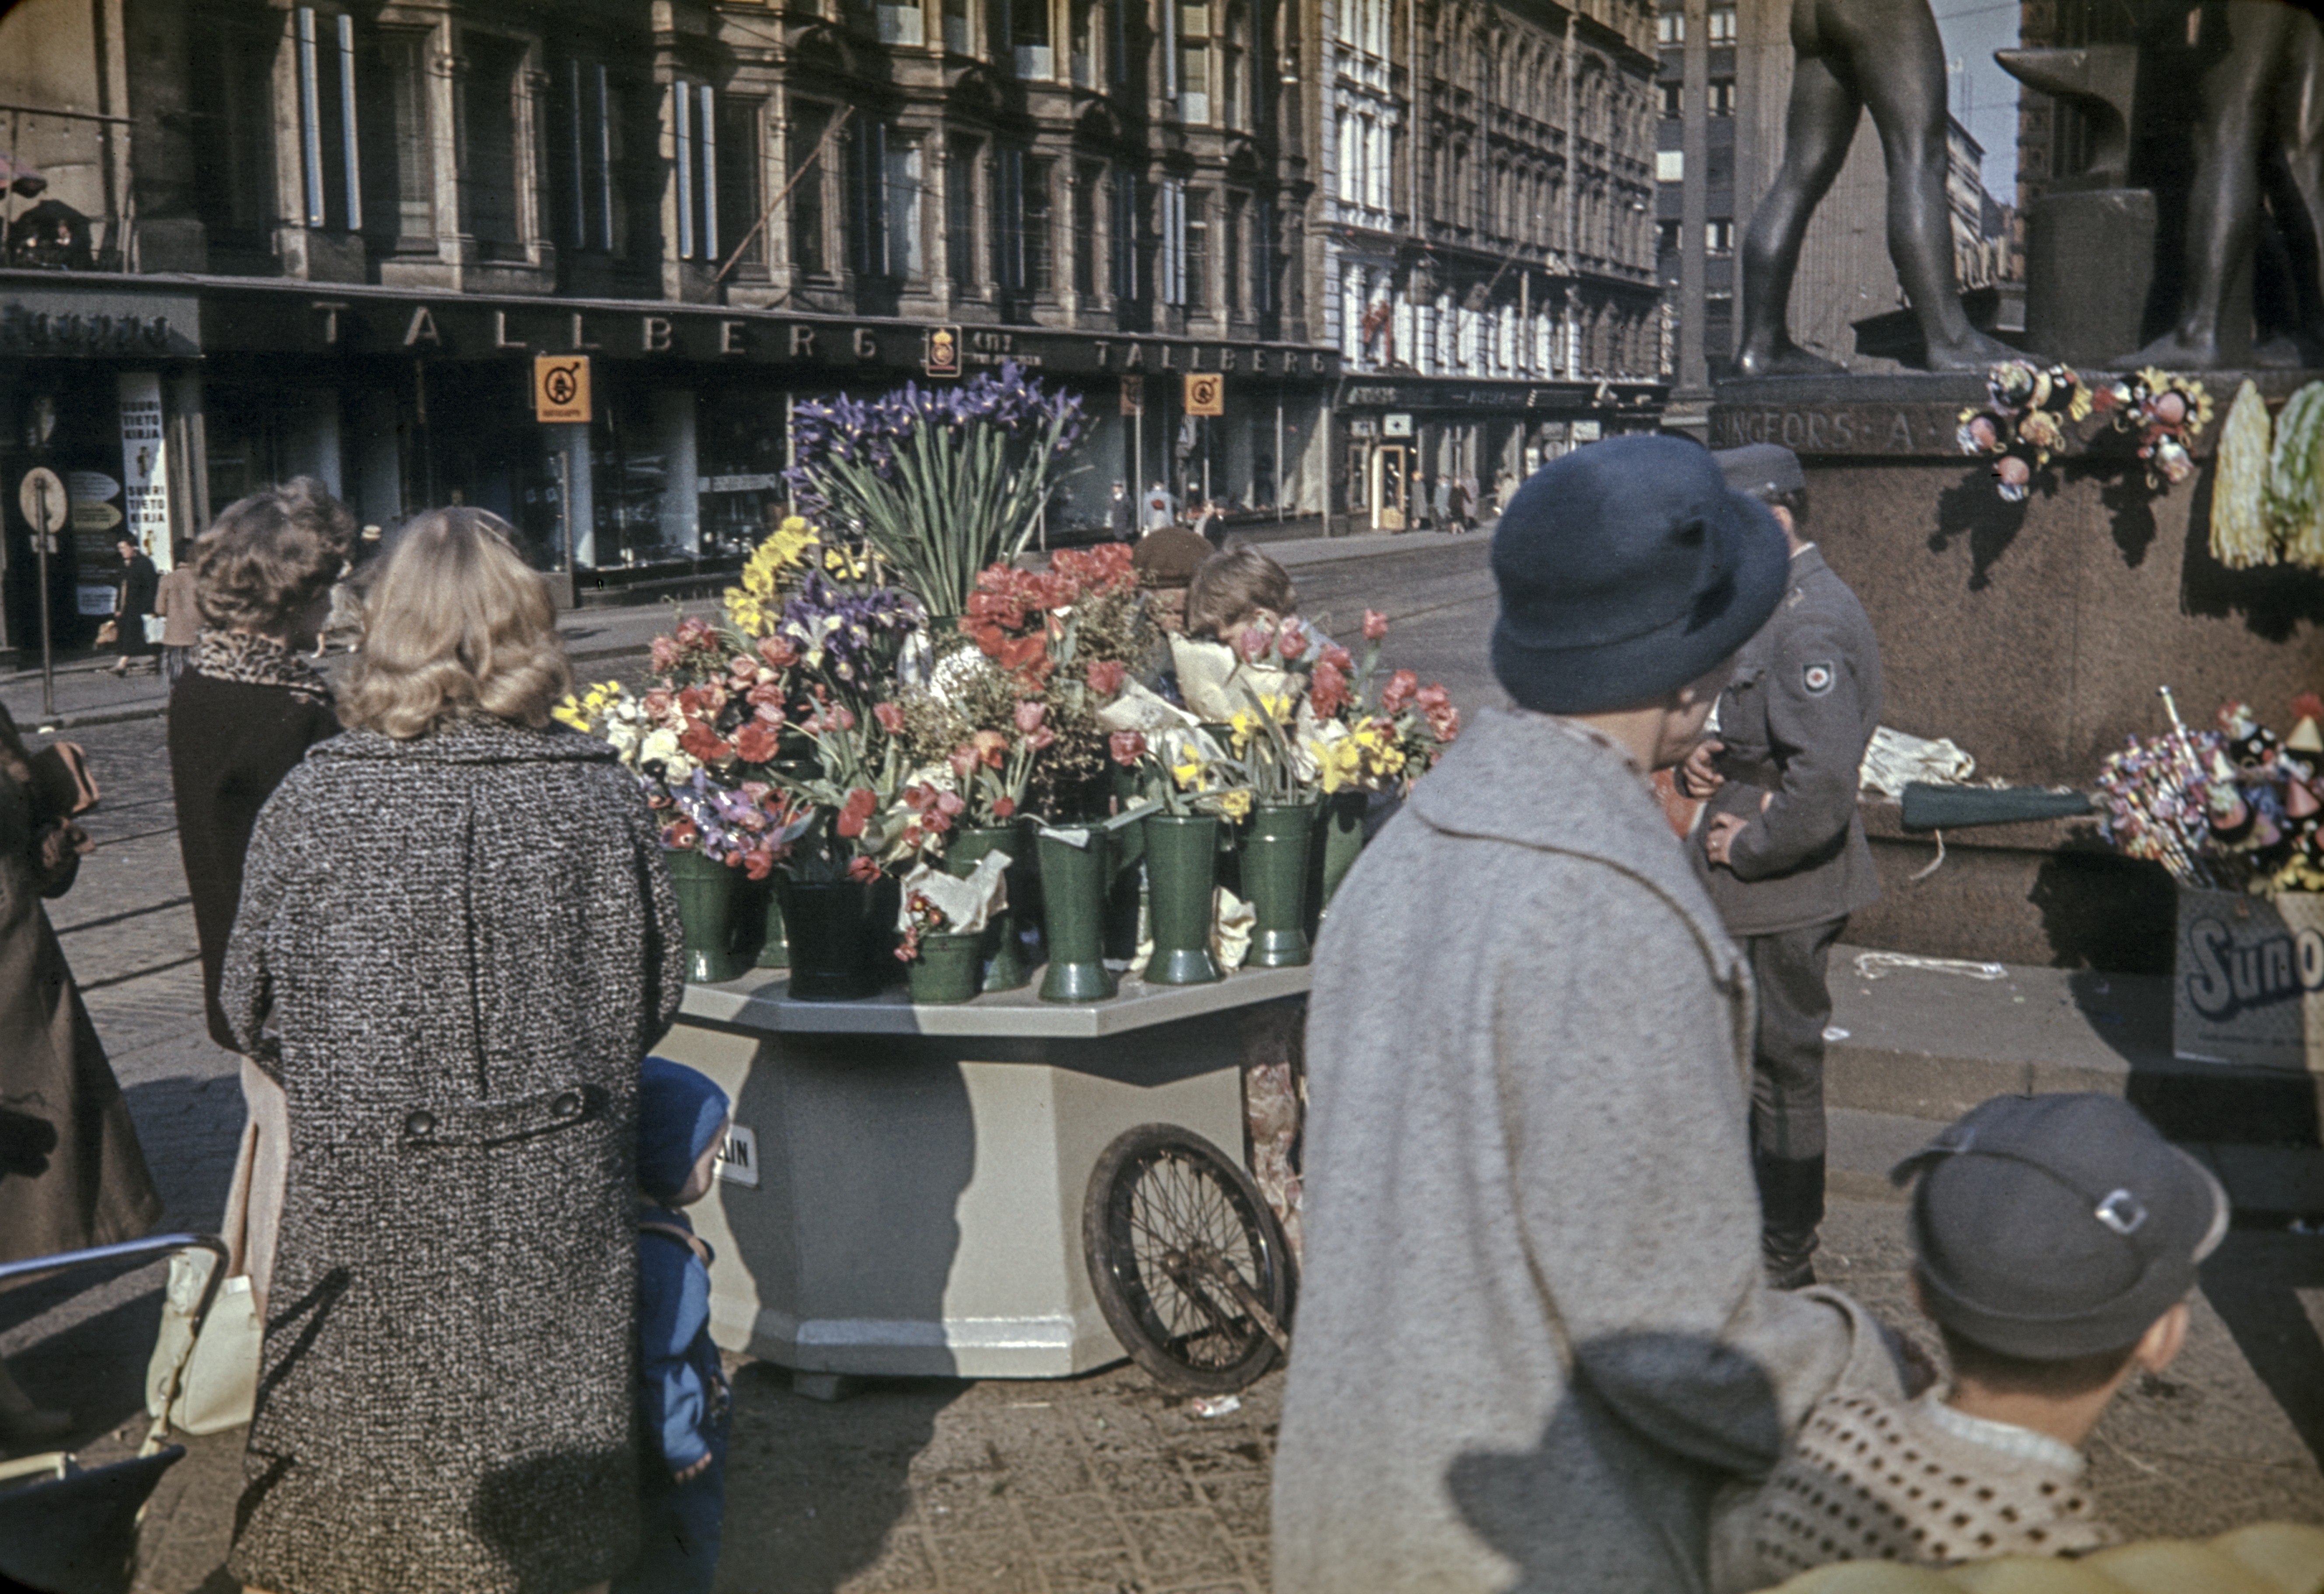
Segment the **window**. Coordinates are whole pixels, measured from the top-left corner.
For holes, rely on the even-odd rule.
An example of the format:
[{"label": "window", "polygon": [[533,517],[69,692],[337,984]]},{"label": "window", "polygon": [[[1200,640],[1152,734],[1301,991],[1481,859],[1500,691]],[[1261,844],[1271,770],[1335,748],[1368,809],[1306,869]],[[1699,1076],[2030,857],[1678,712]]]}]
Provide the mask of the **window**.
[{"label": "window", "polygon": [[709,86],[678,80],[668,88],[678,206],[678,257],[710,263],[719,258],[716,97]]},{"label": "window", "polygon": [[973,52],[968,0],[944,0],[942,18],[943,41],[945,50],[955,54],[966,55]]},{"label": "window", "polygon": [[234,19],[213,15],[193,29],[193,79],[204,85],[207,106],[195,115],[194,204],[214,243],[256,247],[263,244],[263,231],[276,219],[272,71],[281,23],[269,29],[244,23],[237,12]]},{"label": "window", "polygon": [[1657,182],[1682,182],[1684,178],[1684,158],[1683,151],[1657,151],[1655,161],[1655,175]]},{"label": "window", "polygon": [[1014,52],[1009,59],[1015,73],[1023,78],[1049,79],[1055,76],[1049,26],[1049,11],[1047,0],[1005,0],[1009,31],[1007,39]]},{"label": "window", "polygon": [[1274,206],[1270,200],[1259,199],[1253,203],[1248,250],[1250,275],[1250,308],[1255,314],[1267,315],[1276,309],[1274,283]]},{"label": "window", "polygon": [[945,210],[947,265],[951,281],[958,290],[972,290],[976,287],[975,204],[975,177],[979,146],[975,140],[956,138],[949,143],[945,171]]},{"label": "window", "polygon": [[906,144],[890,134],[882,139],[883,169],[881,198],[886,236],[886,272],[892,277],[917,279],[924,274],[921,198],[923,189],[922,149],[916,143]]},{"label": "window", "polygon": [[1029,160],[1021,149],[1003,148],[997,152],[993,170],[991,232],[994,250],[994,279],[1002,289],[1014,292],[1046,293],[1051,286],[1048,187],[1050,169],[1047,162]]},{"label": "window", "polygon": [[356,142],[355,36],[352,17],[319,15],[312,7],[300,7],[294,14],[295,58],[304,223],[310,227],[342,226],[353,232],[363,228],[360,152]]},{"label": "window", "polygon": [[[435,180],[429,125],[425,33],[383,30],[372,42],[359,121],[364,134],[365,217],[370,227],[433,251],[436,233]],[[579,63],[568,63],[568,89],[603,89],[603,68],[585,75]],[[579,93],[570,95],[580,110]]]},{"label": "window", "polygon": [[1221,265],[1223,307],[1231,317],[1242,317],[1247,302],[1242,265],[1247,256],[1246,243],[1249,205],[1245,195],[1229,195],[1226,206]]},{"label": "window", "polygon": [[1707,222],[1705,227],[1705,251],[1711,255],[1724,255],[1731,253],[1733,245],[1733,222],[1729,219],[1714,219]]},{"label": "window", "polygon": [[1657,86],[1659,98],[1660,115],[1665,118],[1677,118],[1683,116],[1683,82],[1673,80],[1661,82]]},{"label": "window", "polygon": [[1183,305],[1191,312],[1204,309],[1208,302],[1207,288],[1211,256],[1208,194],[1197,191],[1185,194],[1185,243]]},{"label": "window", "polygon": [[1074,290],[1077,294],[1093,297],[1096,294],[1098,235],[1097,227],[1098,192],[1102,183],[1102,169],[1093,164],[1083,164],[1076,169],[1072,201]]},{"label": "window", "polygon": [[1711,80],[1709,85],[1709,114],[1714,116],[1733,116],[1735,109],[1735,83],[1733,79],[1721,78]]},{"label": "window", "polygon": [[1185,295],[1185,239],[1186,198],[1183,182],[1176,179],[1165,179],[1158,189],[1158,244],[1155,285],[1156,296],[1164,304],[1183,305]]},{"label": "window", "polygon": [[1391,133],[1370,117],[1363,121],[1365,153],[1365,200],[1372,208],[1385,210],[1389,207],[1389,164],[1388,146]]},{"label": "window", "polygon": [[1732,5],[1715,6],[1707,14],[1707,34],[1709,42],[1713,45],[1732,45],[1737,41],[1738,29],[1738,12]]},{"label": "window", "polygon": [[827,243],[826,191],[831,174],[824,146],[834,112],[827,106],[794,99],[787,139],[791,182],[788,202],[791,264],[800,272],[822,276],[832,269]]},{"label": "window", "polygon": [[523,64],[524,48],[512,41],[470,33],[464,38],[465,62],[456,94],[458,169],[461,228],[492,252],[512,250],[521,243],[517,185],[519,76]]},{"label": "window", "polygon": [[1053,165],[1047,161],[1025,161],[1020,208],[1024,290],[1045,298],[1053,291],[1052,184]]},{"label": "window", "polygon": [[1231,129],[1240,130],[1250,127],[1245,69],[1250,41],[1248,8],[1237,0],[1231,0],[1227,12],[1228,20],[1222,51],[1222,123]]},{"label": "window", "polygon": [[1111,291],[1117,299],[1126,303],[1139,299],[1138,247],[1138,180],[1134,170],[1125,166],[1115,167],[1109,188],[1110,212],[1109,218]]},{"label": "window", "polygon": [[881,0],[874,9],[877,36],[881,42],[915,46],[923,43],[923,13],[916,0],[902,0],[901,4]]},{"label": "window", "polygon": [[1656,223],[1657,255],[1667,257],[1678,254],[1681,247],[1682,222],[1676,219],[1665,219]]},{"label": "window", "polygon": [[[714,215],[722,219],[725,250],[732,253],[747,235],[750,243],[736,261],[734,274],[745,277],[764,276],[766,260],[765,233],[759,226],[764,203],[761,189],[764,101],[729,96],[721,97],[715,106],[716,163]],[[707,257],[724,263],[724,255],[715,254]]]},{"label": "window", "polygon": [[1204,124],[1211,120],[1209,13],[1208,0],[1194,0],[1191,3],[1171,0],[1178,19],[1178,112],[1181,121]]},{"label": "window", "polygon": [[1355,204],[1358,197],[1358,170],[1360,152],[1353,141],[1354,120],[1349,113],[1342,111],[1335,115],[1335,130],[1337,195],[1342,203]]},{"label": "window", "polygon": [[1685,18],[1683,11],[1666,10],[1658,14],[1656,37],[1658,45],[1667,47],[1682,45],[1685,38]]},{"label": "window", "polygon": [[1069,51],[1071,81],[1074,87],[1092,90],[1098,86],[1097,74],[1101,43],[1098,34],[1098,0],[1073,0]]},{"label": "window", "polygon": [[848,143],[848,213],[851,267],[859,276],[878,278],[890,275],[887,255],[888,235],[884,187],[887,167],[886,128],[882,124],[859,117],[850,123]]}]

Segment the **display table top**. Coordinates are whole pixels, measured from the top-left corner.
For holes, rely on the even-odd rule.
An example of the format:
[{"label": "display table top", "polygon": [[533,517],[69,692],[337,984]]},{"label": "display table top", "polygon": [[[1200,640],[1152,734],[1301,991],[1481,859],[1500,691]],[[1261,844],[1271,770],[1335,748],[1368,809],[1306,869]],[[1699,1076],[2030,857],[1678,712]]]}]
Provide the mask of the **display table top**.
[{"label": "display table top", "polygon": [[1309,990],[1312,970],[1305,967],[1242,970],[1212,984],[1157,987],[1124,974],[1117,997],[1095,1003],[1056,1003],[1038,998],[1038,976],[1019,990],[987,994],[957,1005],[914,1005],[900,985],[875,998],[843,1002],[794,1000],[788,996],[786,978],[756,973],[731,982],[687,987],[679,1018],[729,1028],[793,1034],[858,1034],[1093,1039],[1302,994]]}]

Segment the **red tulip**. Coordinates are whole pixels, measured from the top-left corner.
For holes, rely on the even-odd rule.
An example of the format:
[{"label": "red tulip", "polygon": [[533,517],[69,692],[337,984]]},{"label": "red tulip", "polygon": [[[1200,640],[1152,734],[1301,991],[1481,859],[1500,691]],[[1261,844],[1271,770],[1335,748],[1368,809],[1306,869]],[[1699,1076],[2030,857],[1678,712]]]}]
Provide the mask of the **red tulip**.
[{"label": "red tulip", "polygon": [[1126,767],[1132,765],[1144,755],[1148,745],[1141,733],[1134,730],[1113,732],[1109,738],[1110,752],[1115,761]]},{"label": "red tulip", "polygon": [[1382,612],[1368,609],[1364,613],[1362,633],[1367,641],[1378,641],[1385,638],[1388,625],[1388,616]]},{"label": "red tulip", "polygon": [[1120,662],[1111,660],[1093,661],[1088,668],[1087,679],[1090,688],[1100,696],[1110,698],[1120,690],[1126,675],[1126,668]]},{"label": "red tulip", "polygon": [[882,702],[874,705],[873,714],[882,729],[891,735],[900,734],[904,729],[905,720],[902,710],[893,702]]}]

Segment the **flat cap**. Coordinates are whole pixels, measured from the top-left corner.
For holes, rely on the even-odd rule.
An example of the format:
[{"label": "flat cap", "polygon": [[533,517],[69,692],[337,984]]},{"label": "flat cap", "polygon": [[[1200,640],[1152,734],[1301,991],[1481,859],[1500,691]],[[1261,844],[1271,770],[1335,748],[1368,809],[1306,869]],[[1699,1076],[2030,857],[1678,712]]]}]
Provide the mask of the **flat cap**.
[{"label": "flat cap", "polygon": [[1779,444],[1749,444],[1712,453],[1729,489],[1764,501],[1772,496],[1803,491],[1806,484],[1797,455]]}]

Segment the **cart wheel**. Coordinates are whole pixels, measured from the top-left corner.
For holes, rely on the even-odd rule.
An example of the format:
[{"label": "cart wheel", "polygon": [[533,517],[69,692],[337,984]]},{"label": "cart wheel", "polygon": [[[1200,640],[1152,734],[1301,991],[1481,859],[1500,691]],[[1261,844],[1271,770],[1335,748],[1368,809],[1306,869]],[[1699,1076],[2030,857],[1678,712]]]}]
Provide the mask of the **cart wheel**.
[{"label": "cart wheel", "polygon": [[1222,1394],[1240,1389],[1268,1371],[1288,1344],[1285,1335],[1290,1295],[1286,1247],[1272,1212],[1251,1178],[1208,1141],[1179,1127],[1152,1123],[1123,1132],[1099,1157],[1085,1194],[1083,1226],[1085,1261],[1105,1320],[1133,1359],[1160,1383],[1191,1394]]}]

